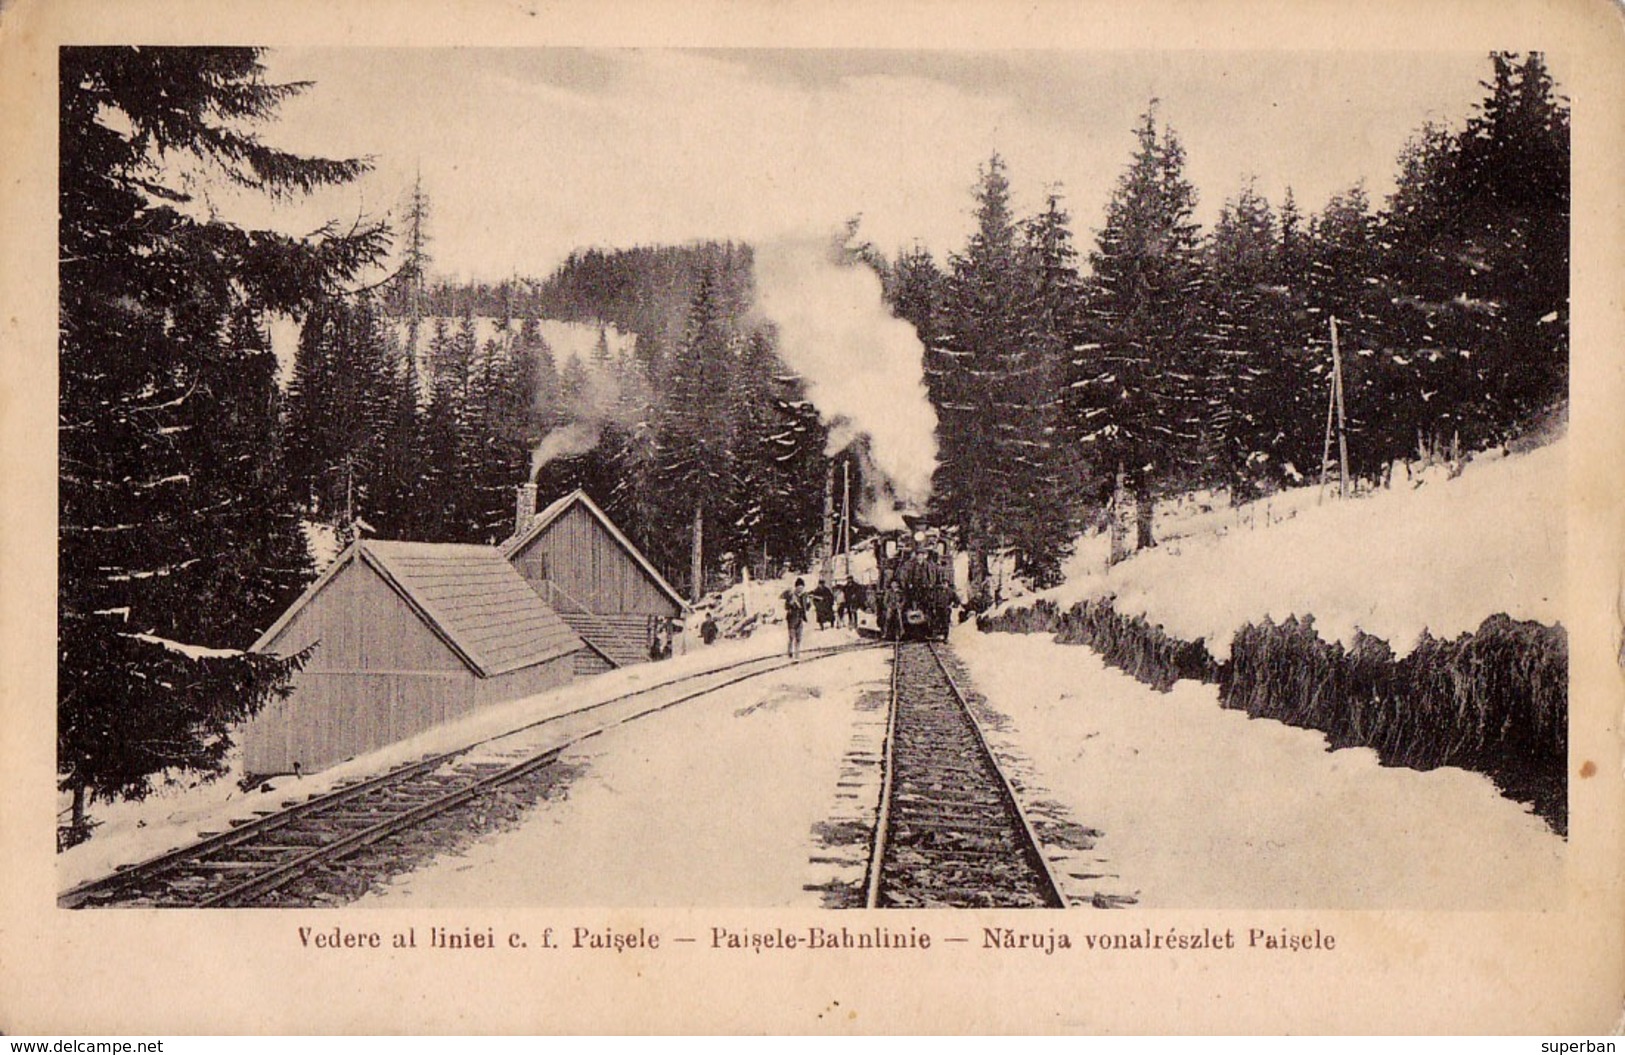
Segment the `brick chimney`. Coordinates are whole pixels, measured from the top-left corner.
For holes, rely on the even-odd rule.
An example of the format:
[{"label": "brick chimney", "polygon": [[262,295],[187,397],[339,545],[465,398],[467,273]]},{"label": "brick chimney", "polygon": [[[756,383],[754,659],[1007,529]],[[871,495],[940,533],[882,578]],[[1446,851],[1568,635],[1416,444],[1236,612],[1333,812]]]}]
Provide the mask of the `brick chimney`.
[{"label": "brick chimney", "polygon": [[516,537],[527,529],[536,516],[537,494],[537,485],[531,481],[517,487],[516,508],[516,518],[514,532]]}]

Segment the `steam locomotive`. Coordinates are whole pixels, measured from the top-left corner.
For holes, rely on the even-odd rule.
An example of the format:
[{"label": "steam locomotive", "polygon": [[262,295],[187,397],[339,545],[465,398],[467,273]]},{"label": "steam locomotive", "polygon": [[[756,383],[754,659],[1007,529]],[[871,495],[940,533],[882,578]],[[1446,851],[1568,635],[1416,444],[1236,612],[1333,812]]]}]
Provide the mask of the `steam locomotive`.
[{"label": "steam locomotive", "polygon": [[866,604],[859,617],[859,632],[889,640],[947,640],[953,608],[958,601],[954,586],[951,548],[940,532],[931,529],[899,530],[876,535],[870,542],[876,571],[866,591]]}]

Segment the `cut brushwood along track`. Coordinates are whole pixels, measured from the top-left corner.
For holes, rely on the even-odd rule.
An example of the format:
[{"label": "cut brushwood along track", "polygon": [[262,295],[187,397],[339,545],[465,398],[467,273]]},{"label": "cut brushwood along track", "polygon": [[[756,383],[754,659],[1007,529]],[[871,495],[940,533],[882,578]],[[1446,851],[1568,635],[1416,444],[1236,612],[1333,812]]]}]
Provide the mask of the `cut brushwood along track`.
[{"label": "cut brushwood along track", "polygon": [[[791,661],[775,656],[753,659],[677,678],[483,740],[466,748],[416,762],[238,822],[234,828],[76,887],[59,896],[59,907],[183,907],[316,906],[342,904],[369,892],[385,879],[516,820],[530,806],[567,785],[575,772],[558,761],[566,750],[608,730],[755,677],[785,669]],[[806,651],[802,659],[810,661],[877,646],[861,644]]]},{"label": "cut brushwood along track", "polygon": [[893,689],[881,799],[867,881],[867,907],[1064,907],[1065,899],[1034,832],[958,688],[931,643],[899,643],[894,654]]},{"label": "cut brushwood along track", "polygon": [[1567,636],[1565,628],[1493,615],[1475,631],[1447,640],[1425,632],[1410,653],[1398,658],[1387,642],[1360,632],[1351,648],[1320,638],[1312,617],[1250,623],[1235,632],[1227,662],[1216,662],[1201,640],[1186,643],[1140,617],[1119,614],[1108,597],[1078,603],[1064,613],[1047,600],[978,620],[982,630],[1053,634],[1056,643],[1090,645],[1108,664],[1163,692],[1184,677],[1218,685],[1222,706],[1325,733],[1332,748],[1372,747],[1385,764],[1422,770],[1451,765],[1487,775],[1508,799],[1527,804],[1559,835],[1567,834]]}]

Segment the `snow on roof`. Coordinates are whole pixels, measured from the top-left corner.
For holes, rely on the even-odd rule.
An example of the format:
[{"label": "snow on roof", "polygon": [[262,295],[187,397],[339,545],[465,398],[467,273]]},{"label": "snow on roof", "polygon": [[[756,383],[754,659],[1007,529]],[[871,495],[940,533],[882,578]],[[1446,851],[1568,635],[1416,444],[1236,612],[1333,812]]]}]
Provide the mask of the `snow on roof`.
[{"label": "snow on roof", "polygon": [[628,539],[582,489],[578,489],[558,499],[534,516],[530,524],[501,545],[502,556],[510,559],[533,540],[543,533],[569,509],[577,503],[581,504],[642,569],[657,588],[681,608],[687,609],[687,603],[632,542]]},{"label": "snow on roof", "polygon": [[492,546],[363,540],[354,543],[255,643],[253,651],[265,650],[292,620],[345,566],[358,559],[374,569],[477,674],[489,678],[582,649],[583,641],[555,611],[540,598],[498,548]]}]

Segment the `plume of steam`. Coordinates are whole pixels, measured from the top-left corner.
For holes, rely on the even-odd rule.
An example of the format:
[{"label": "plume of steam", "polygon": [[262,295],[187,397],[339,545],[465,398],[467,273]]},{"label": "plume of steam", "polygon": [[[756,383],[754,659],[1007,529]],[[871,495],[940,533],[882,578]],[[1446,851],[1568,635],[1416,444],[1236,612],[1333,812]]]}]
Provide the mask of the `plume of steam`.
[{"label": "plume of steam", "polygon": [[851,448],[858,458],[865,483],[862,493],[858,497],[857,517],[882,532],[904,528],[906,524],[901,514],[904,508],[920,508],[920,503],[910,501],[896,493],[888,478],[875,464],[867,444],[858,443]]},{"label": "plume of steam", "polygon": [[936,413],[928,397],[924,375],[924,350],[912,325],[890,314],[879,279],[868,267],[849,263],[828,238],[789,238],[759,245],[755,255],[757,310],[778,329],[780,356],[805,379],[807,394],[830,431],[827,455],[854,447],[874,488],[861,509],[864,519],[881,528],[902,526],[899,509],[922,509],[929,498],[936,461]]}]

